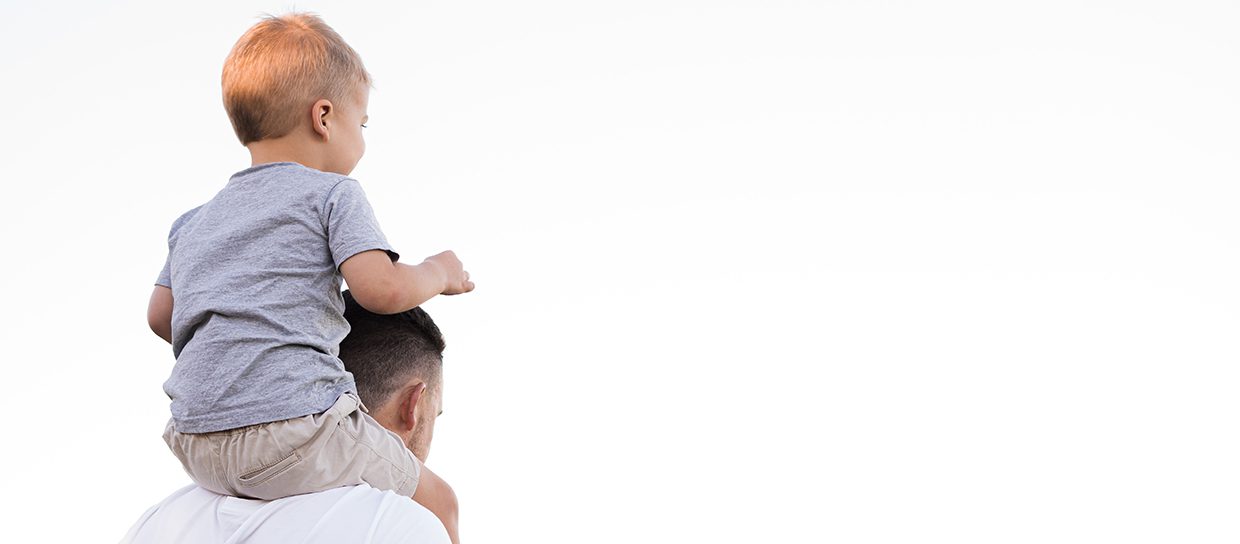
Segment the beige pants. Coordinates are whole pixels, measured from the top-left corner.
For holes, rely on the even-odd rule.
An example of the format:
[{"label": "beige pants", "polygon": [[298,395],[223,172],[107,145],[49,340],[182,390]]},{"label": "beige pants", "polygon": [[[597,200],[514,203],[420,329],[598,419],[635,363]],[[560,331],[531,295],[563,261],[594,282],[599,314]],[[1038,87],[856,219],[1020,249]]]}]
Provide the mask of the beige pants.
[{"label": "beige pants", "polygon": [[202,487],[220,494],[268,500],[363,483],[411,497],[418,483],[421,465],[397,436],[380,425],[366,413],[358,398],[350,392],[338,397],[334,405],[324,413],[223,431],[199,434],[178,433],[170,419],[163,437],[193,480]]}]

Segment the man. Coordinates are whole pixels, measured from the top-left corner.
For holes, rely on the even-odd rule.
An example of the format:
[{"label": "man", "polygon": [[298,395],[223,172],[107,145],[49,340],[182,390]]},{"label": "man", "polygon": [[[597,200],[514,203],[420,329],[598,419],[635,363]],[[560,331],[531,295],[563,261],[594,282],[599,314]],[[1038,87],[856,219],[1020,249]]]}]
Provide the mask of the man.
[{"label": "man", "polygon": [[[362,485],[285,498],[268,502],[216,495],[191,484],[144,513],[121,542],[135,544],[174,542],[197,543],[247,543],[286,542],[449,543],[448,535],[442,523],[429,510],[408,498]],[[347,291],[345,316],[352,329],[340,348],[340,357],[355,379],[359,396],[377,422],[397,435],[423,464],[428,456],[436,417],[441,413],[443,338],[437,326],[421,308],[393,315],[376,315],[361,308]],[[441,485],[450,503],[448,510],[456,513],[456,498],[448,484],[425,468],[419,485]]]}]

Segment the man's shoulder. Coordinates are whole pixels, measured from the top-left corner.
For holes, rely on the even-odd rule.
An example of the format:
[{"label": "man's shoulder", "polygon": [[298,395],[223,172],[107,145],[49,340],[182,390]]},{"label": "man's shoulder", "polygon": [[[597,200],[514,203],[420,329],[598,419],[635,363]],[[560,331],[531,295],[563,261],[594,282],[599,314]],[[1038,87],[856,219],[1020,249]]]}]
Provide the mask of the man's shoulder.
[{"label": "man's shoulder", "polygon": [[446,531],[435,515],[409,498],[365,485],[346,487],[270,501],[259,501],[218,495],[191,485],[176,492],[144,514],[133,526],[122,542],[136,544],[160,542],[219,543],[228,541],[251,544],[292,541],[313,542],[370,542],[376,544],[390,542],[449,543]]}]

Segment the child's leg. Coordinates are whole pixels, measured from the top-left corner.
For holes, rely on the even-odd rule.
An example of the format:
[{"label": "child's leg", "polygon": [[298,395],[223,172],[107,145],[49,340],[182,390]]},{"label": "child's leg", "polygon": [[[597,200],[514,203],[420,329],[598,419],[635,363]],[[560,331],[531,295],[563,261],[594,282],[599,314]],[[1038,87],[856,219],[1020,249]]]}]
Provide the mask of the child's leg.
[{"label": "child's leg", "polygon": [[364,483],[408,496],[415,493],[420,468],[416,460],[395,435],[384,429],[367,416],[362,417],[356,397],[346,393],[324,413],[212,433],[189,435],[176,432],[172,421],[166,429],[165,439],[199,486],[221,494],[268,500]]},{"label": "child's leg", "polygon": [[342,438],[334,444],[356,455],[363,454],[368,458],[353,465],[362,470],[361,480],[378,489],[390,490],[408,496],[435,514],[444,526],[453,544],[459,544],[458,531],[458,502],[454,491],[444,480],[424,466],[413,454],[399,436],[384,427],[362,410],[353,411],[339,423],[340,427],[336,436]]},{"label": "child's leg", "polygon": [[163,437],[172,452],[181,462],[186,472],[196,484],[203,488],[219,494],[231,495],[236,493],[220,475],[218,457],[215,453],[218,449],[218,438],[213,435],[188,435],[177,432],[174,420],[169,419],[164,432]]},{"label": "child's leg", "polygon": [[458,529],[458,501],[453,489],[442,479],[423,464],[421,471],[419,483],[412,498],[437,516],[445,527],[453,544],[459,544]]}]

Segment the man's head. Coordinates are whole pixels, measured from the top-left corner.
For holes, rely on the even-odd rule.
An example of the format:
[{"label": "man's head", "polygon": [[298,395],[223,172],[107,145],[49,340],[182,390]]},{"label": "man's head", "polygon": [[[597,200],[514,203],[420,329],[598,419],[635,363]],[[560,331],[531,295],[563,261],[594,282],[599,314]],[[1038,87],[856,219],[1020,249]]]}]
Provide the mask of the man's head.
[{"label": "man's head", "polygon": [[420,308],[397,314],[383,315],[371,313],[358,304],[347,290],[344,294],[346,305],[345,316],[352,330],[340,346],[340,359],[354,376],[360,397],[378,422],[401,437],[417,457],[424,462],[429,453],[435,420],[442,410],[442,355],[445,345],[442,335],[430,317]]},{"label": "man's head", "polygon": [[222,79],[224,105],[237,135],[243,145],[282,138],[291,138],[297,143],[314,145],[316,154],[325,155],[322,169],[348,175],[364,153],[365,146],[361,131],[365,122],[371,78],[357,53],[330,27],[314,14],[290,13],[278,17],[268,16],[252,27],[238,40],[225,62]]}]

